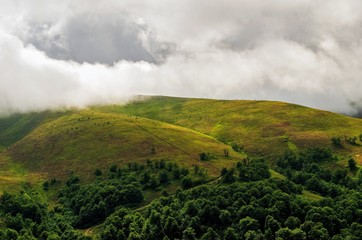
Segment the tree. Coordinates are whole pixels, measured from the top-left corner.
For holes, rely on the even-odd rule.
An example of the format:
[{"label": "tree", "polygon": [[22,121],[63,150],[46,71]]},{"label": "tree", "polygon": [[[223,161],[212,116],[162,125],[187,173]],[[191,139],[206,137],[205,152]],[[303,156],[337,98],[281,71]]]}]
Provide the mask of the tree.
[{"label": "tree", "polygon": [[230,227],[228,227],[224,233],[224,239],[227,240],[238,240],[239,238],[235,229]]},{"label": "tree", "polygon": [[357,141],[357,137],[349,137],[348,139],[347,137],[347,142],[350,143],[350,144],[356,146],[354,145],[358,145],[356,141]]},{"label": "tree", "polygon": [[201,237],[201,240],[221,240],[221,238],[212,228],[208,228],[207,232]]},{"label": "tree", "polygon": [[342,148],[343,146],[340,138],[338,137],[334,137],[331,139],[332,145],[333,145],[337,147]]},{"label": "tree", "polygon": [[102,175],[102,171],[101,170],[97,168],[94,172],[94,175],[97,176],[101,176]]},{"label": "tree", "polygon": [[183,177],[181,181],[181,184],[184,189],[187,189],[192,187],[193,186],[193,182],[191,177],[188,175],[184,177]]},{"label": "tree", "polygon": [[229,150],[227,149],[225,149],[223,150],[224,154],[225,157],[229,157]]},{"label": "tree", "polygon": [[358,184],[362,184],[362,168],[360,168],[357,173],[357,177],[356,175],[357,179]]},{"label": "tree", "polygon": [[277,231],[281,228],[281,224],[272,216],[268,215],[266,218],[265,223],[265,230],[266,238],[270,240],[274,240],[275,238],[274,236]]},{"label": "tree", "polygon": [[110,172],[115,173],[116,173],[118,169],[117,165],[112,165],[109,170]]},{"label": "tree", "polygon": [[201,161],[204,161],[209,160],[208,155],[204,152],[203,152],[199,154],[199,157]]},{"label": "tree", "polygon": [[350,158],[348,161],[348,165],[351,172],[354,172],[358,170],[358,168],[356,162],[353,158]]},{"label": "tree", "polygon": [[307,237],[308,240],[325,240],[330,239],[327,229],[324,228],[322,223],[318,222],[317,223],[310,221],[306,220],[301,226],[301,230],[302,230],[306,233]]},{"label": "tree", "polygon": [[247,216],[239,221],[239,227],[240,233],[243,237],[245,233],[250,230],[258,230],[260,228],[259,224],[257,220],[249,217]]},{"label": "tree", "polygon": [[168,174],[166,170],[162,170],[160,174],[159,175],[159,180],[160,184],[167,184],[169,183],[169,179]]},{"label": "tree", "polygon": [[18,232],[12,229],[7,228],[5,232],[5,234],[9,240],[18,239]]},{"label": "tree", "polygon": [[225,167],[223,167],[221,171],[221,176],[224,176],[228,171],[229,170]]},{"label": "tree", "polygon": [[292,237],[293,233],[291,229],[287,228],[282,228],[280,229],[275,233],[276,239],[281,239],[286,240],[293,239]]},{"label": "tree", "polygon": [[150,181],[149,185],[151,189],[156,189],[159,185],[159,179],[156,178],[156,176],[152,175],[150,179]]},{"label": "tree", "polygon": [[230,183],[235,182],[236,178],[234,176],[234,171],[233,169],[227,170],[226,168],[226,172],[222,177],[222,182],[225,183]]},{"label": "tree", "polygon": [[295,229],[299,227],[301,223],[301,220],[300,222],[299,218],[292,216],[291,216],[285,221],[284,225],[290,229]]},{"label": "tree", "polygon": [[188,227],[183,231],[182,236],[182,240],[196,240],[195,232],[193,228],[192,227]]},{"label": "tree", "polygon": [[43,184],[43,187],[44,191],[48,191],[49,189],[49,184],[50,186],[49,181],[45,181]]},{"label": "tree", "polygon": [[220,216],[219,217],[222,224],[222,226],[229,226],[232,221],[231,215],[229,211],[227,210],[221,210]]},{"label": "tree", "polygon": [[245,240],[263,240],[265,239],[263,234],[262,234],[260,230],[256,231],[254,230],[250,230],[246,232],[244,236],[245,238]]}]

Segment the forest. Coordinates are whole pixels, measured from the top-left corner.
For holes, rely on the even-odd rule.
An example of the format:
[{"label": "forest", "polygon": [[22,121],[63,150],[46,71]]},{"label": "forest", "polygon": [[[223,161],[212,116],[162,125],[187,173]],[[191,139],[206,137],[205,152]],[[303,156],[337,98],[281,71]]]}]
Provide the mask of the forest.
[{"label": "forest", "polygon": [[[73,174],[63,183],[54,179],[44,182],[42,191],[46,192],[59,189],[56,205],[51,206],[42,199],[42,193],[28,185],[20,193],[4,193],[0,199],[1,228],[0,233],[1,239],[103,239],[229,239],[265,239],[270,240],[279,239],[314,239],[359,239],[362,234],[362,171],[358,169],[353,159],[348,160],[349,166],[345,169],[322,168],[321,164],[336,161],[337,156],[328,148],[314,148],[299,152],[287,152],[275,162],[274,170],[287,177],[277,178],[271,176],[268,162],[263,159],[245,159],[229,169],[223,167],[218,178],[211,178],[204,169],[197,166],[188,169],[166,160],[147,161],[147,164],[130,163],[122,168],[112,164],[106,172],[98,169],[94,172],[96,180],[90,183],[82,183],[82,179]],[[79,230],[97,226],[90,237]],[[305,196],[305,191],[314,193],[315,199]],[[152,194],[158,194],[153,201]]]}]

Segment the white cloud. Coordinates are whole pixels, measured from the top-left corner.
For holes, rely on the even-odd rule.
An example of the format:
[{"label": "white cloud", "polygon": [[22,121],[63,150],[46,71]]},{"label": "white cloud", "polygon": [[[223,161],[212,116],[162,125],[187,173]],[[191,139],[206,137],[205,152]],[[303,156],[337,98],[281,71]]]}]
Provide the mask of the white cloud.
[{"label": "white cloud", "polygon": [[108,103],[121,100],[135,94],[149,94],[232,99],[259,99],[282,100],[335,111],[353,113],[361,108],[362,72],[362,2],[357,0],[338,1],[304,0],[293,1],[281,0],[264,1],[260,0],[248,1],[187,0],[181,1],[170,0],[80,1],[12,1],[0,0],[0,72],[0,113],[47,109],[56,107],[83,106],[98,103]]}]

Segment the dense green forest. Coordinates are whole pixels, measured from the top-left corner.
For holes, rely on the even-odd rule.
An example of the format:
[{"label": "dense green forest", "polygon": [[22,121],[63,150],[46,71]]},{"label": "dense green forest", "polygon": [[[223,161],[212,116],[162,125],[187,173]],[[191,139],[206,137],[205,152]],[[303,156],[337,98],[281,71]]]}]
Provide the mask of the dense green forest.
[{"label": "dense green forest", "polygon": [[[154,239],[311,239],[359,239],[362,234],[362,172],[351,157],[347,169],[334,169],[320,167],[325,163],[330,163],[339,159],[330,149],[315,148],[300,152],[288,152],[276,161],[275,170],[283,174],[286,178],[271,177],[269,166],[263,159],[246,159],[236,164],[234,168],[222,169],[219,178],[210,178],[205,170],[195,166],[191,169],[183,168],[170,161],[149,161],[145,164],[130,163],[127,167],[120,168],[115,165],[110,166],[107,172],[98,169],[94,172],[95,181],[83,184],[81,179],[73,173],[64,184],[54,179],[44,182],[41,193],[30,186],[24,186],[24,190],[16,194],[4,193],[0,199],[1,228],[0,233],[1,239]],[[54,190],[58,192],[56,204],[48,206],[41,195]],[[99,224],[91,236],[86,236],[79,230]],[[305,190],[315,193],[316,199],[304,195]]]}]

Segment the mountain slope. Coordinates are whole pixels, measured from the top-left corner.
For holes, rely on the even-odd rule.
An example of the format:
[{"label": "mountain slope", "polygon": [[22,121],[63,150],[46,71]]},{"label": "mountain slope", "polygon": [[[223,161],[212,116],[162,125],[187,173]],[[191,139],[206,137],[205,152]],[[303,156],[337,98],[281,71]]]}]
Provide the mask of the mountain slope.
[{"label": "mountain slope", "polygon": [[[194,164],[204,167],[213,175],[218,175],[223,166],[231,166],[237,161],[243,159],[244,155],[235,152],[228,146],[206,135],[181,127],[154,120],[129,116],[122,114],[107,114],[84,110],[86,111],[68,113],[54,120],[45,123],[41,125],[21,140],[9,147],[6,152],[12,160],[25,166],[29,171],[43,174],[43,178],[49,178],[54,177],[64,179],[68,177],[71,171],[83,176],[91,176],[97,168],[103,169],[108,168],[113,164],[125,164],[129,162],[144,162],[148,159],[162,159],[171,160],[185,166],[190,167]],[[211,161],[200,161],[198,155],[203,152],[210,152],[218,158]],[[224,149],[229,149],[230,157],[224,157]]]},{"label": "mountain slope", "polygon": [[47,114],[47,112],[43,112],[39,113],[17,114],[4,118],[0,118],[0,147],[7,147],[16,142],[24,137],[39,125],[43,121]]},{"label": "mountain slope", "polygon": [[[230,101],[203,99],[192,99],[165,97],[151,97],[146,100],[135,101],[123,106],[105,106],[96,109],[106,112],[118,112],[155,119],[186,127],[211,136],[231,145],[236,144],[243,145],[246,153],[259,156],[267,156],[284,153],[288,149],[293,150],[297,148],[318,147],[331,147],[331,137],[340,137],[340,138],[356,136],[362,133],[362,120],[334,113],[281,102],[265,101]],[[351,152],[358,157],[361,152],[360,148],[351,147],[345,143],[345,149],[339,150],[347,154]]]},{"label": "mountain slope", "polygon": [[[287,150],[304,149],[310,147],[330,147],[345,156],[353,155],[358,164],[362,165],[362,151],[361,142],[357,139],[357,145],[348,144],[344,137],[353,137],[362,133],[362,120],[333,113],[281,102],[261,101],[233,101],[163,97],[152,97],[132,102],[126,105],[113,105],[93,107],[83,111],[50,112],[22,114],[0,119],[0,164],[2,168],[0,182],[12,186],[25,181],[35,182],[52,178],[66,179],[73,170],[84,178],[91,178],[95,169],[108,169],[112,164],[122,165],[132,162],[145,162],[149,159],[164,159],[174,161],[186,167],[198,164],[207,169],[210,174],[217,176],[223,167],[228,167],[248,156],[264,156],[273,161]],[[344,148],[337,148],[331,145],[331,137],[341,137]],[[200,161],[199,153],[209,153],[216,158],[209,161]],[[342,166],[346,165],[347,158],[343,158],[337,165]],[[226,148],[230,156],[223,155]]]}]

